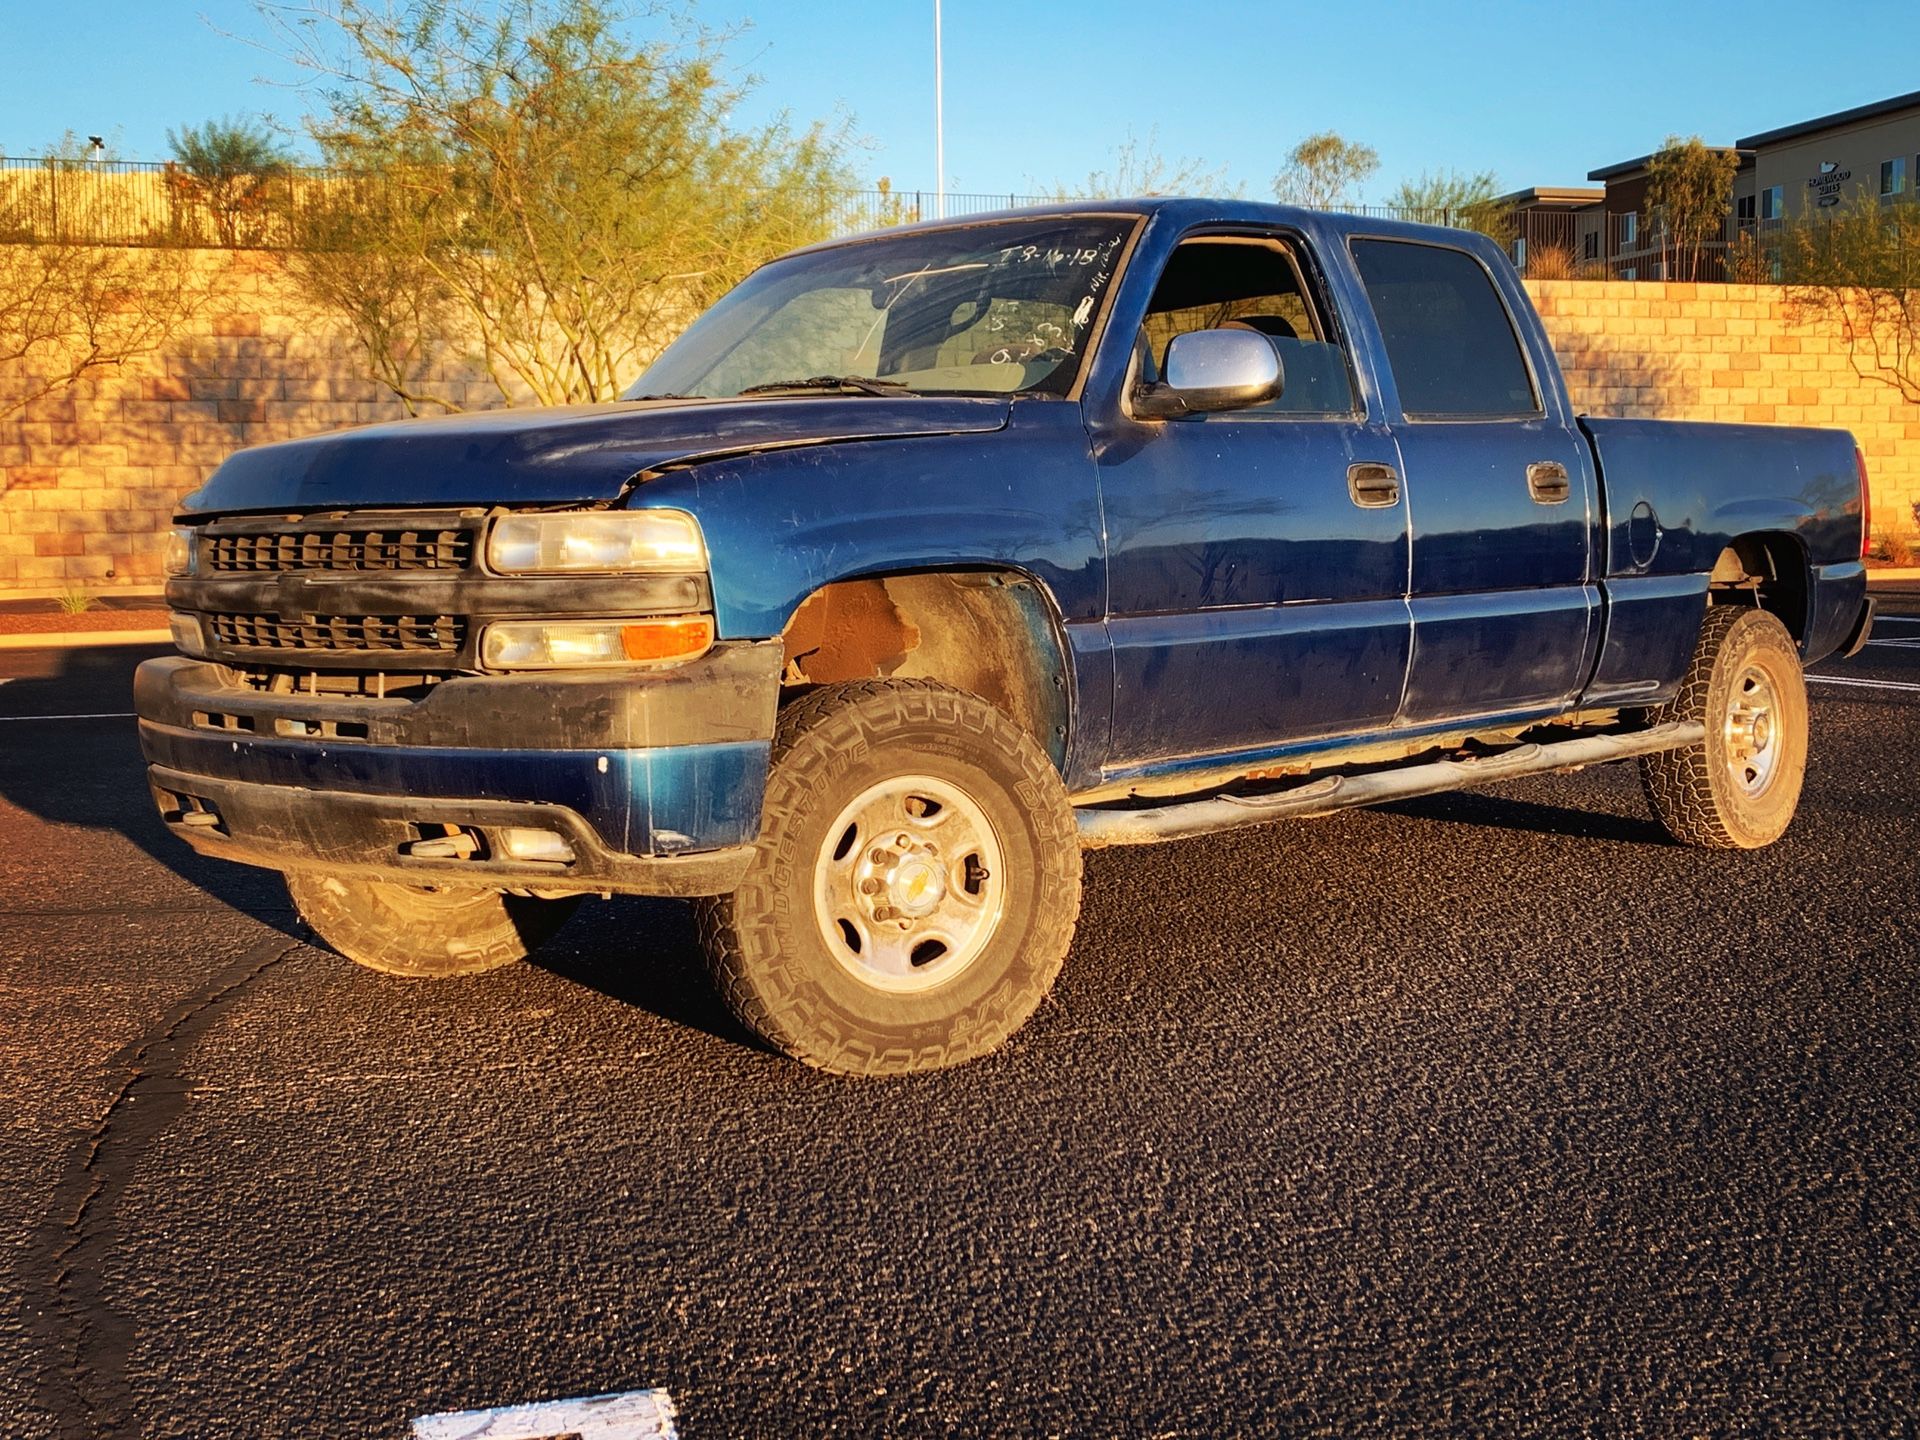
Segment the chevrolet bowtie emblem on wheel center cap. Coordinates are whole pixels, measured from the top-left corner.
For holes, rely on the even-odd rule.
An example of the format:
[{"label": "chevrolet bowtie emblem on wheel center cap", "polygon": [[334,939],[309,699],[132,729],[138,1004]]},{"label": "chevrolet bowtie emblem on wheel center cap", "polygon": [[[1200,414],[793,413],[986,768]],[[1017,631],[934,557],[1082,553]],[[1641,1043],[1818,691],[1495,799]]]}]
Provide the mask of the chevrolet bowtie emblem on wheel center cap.
[{"label": "chevrolet bowtie emblem on wheel center cap", "polygon": [[938,906],[945,892],[945,883],[937,866],[927,860],[913,859],[899,865],[889,880],[889,895],[894,907],[910,916],[919,916],[930,912]]}]

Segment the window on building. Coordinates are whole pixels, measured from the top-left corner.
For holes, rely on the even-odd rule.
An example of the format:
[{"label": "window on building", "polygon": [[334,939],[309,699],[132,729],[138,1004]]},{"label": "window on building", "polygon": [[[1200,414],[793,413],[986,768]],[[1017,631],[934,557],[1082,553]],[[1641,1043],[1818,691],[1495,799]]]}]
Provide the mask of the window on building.
[{"label": "window on building", "polygon": [[1760,207],[1760,218],[1764,221],[1782,219],[1784,212],[1784,186],[1776,185],[1765,188],[1759,193]]},{"label": "window on building", "polygon": [[1620,248],[1625,249],[1634,247],[1638,242],[1638,212],[1628,212],[1620,216],[1619,224]]},{"label": "window on building", "polygon": [[1516,268],[1524,274],[1527,266],[1527,236],[1521,235],[1514,238],[1512,250],[1512,259]]},{"label": "window on building", "polygon": [[1736,217],[1738,222],[1742,224],[1751,224],[1755,220],[1756,214],[1757,197],[1752,195],[1737,197],[1736,206]]},{"label": "window on building", "polygon": [[1588,231],[1583,238],[1583,254],[1585,259],[1591,260],[1599,258],[1600,248],[1600,235],[1598,231]]},{"label": "window on building", "polygon": [[1884,198],[1890,198],[1902,195],[1906,188],[1906,158],[1902,156],[1884,161],[1880,168],[1879,194]]},{"label": "window on building", "polygon": [[1436,419],[1531,416],[1540,413],[1540,404],[1510,316],[1487,270],[1470,253],[1441,246],[1390,241],[1356,240],[1353,253],[1377,321],[1405,415],[1411,418]]}]

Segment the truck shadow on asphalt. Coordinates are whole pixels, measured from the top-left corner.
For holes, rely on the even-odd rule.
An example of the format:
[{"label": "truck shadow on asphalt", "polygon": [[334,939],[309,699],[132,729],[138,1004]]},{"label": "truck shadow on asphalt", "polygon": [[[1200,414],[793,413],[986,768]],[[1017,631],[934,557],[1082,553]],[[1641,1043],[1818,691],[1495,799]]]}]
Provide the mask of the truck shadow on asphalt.
[{"label": "truck shadow on asphalt", "polygon": [[1585,840],[1605,840],[1619,843],[1673,848],[1679,846],[1656,820],[1521,800],[1490,792],[1466,790],[1397,801],[1373,807],[1382,812],[1417,820],[1437,821]]},{"label": "truck shadow on asphalt", "polygon": [[[132,675],[138,663],[168,647],[106,646],[0,653],[0,799],[46,825],[118,835],[186,885],[296,941],[320,944],[298,917],[276,872],[199,856],[167,830],[150,798],[132,708]],[[668,1020],[738,1044],[759,1045],[712,994],[688,903],[617,896],[608,903],[593,898],[532,962],[552,975]],[[0,838],[17,854],[31,853],[40,837],[0,830]],[[126,896],[128,903],[166,903],[147,885]],[[17,903],[34,904],[65,898],[58,890],[47,896],[16,895]],[[84,886],[89,877],[76,873],[61,883]]]},{"label": "truck shadow on asphalt", "polygon": [[762,1051],[768,1048],[735,1020],[718,997],[709,978],[690,902],[618,896],[607,902],[590,898],[554,939],[531,957],[530,964],[554,977],[589,990],[619,1004],[645,1011],[671,1024],[695,1030],[724,1041]]},{"label": "truck shadow on asphalt", "polygon": [[[275,873],[201,857],[168,832],[152,803],[131,711],[132,671],[142,659],[170,652],[167,647],[108,646],[0,653],[0,774],[0,799],[47,824],[118,834],[186,884],[292,938],[311,942]],[[35,843],[35,836],[8,836],[8,845],[19,852]],[[127,898],[134,903],[153,897],[144,887]],[[89,878],[76,873],[66,882],[82,886]],[[34,897],[16,895],[16,900],[32,904]]]}]

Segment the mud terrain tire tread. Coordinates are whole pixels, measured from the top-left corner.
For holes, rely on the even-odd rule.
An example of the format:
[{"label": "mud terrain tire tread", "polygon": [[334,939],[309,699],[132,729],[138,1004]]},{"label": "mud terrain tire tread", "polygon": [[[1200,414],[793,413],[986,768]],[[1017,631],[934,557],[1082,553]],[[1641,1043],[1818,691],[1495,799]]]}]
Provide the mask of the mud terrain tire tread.
[{"label": "mud terrain tire tread", "polygon": [[[1074,934],[1081,897],[1081,859],[1074,814],[1060,778],[1039,746],[995,707],[976,696],[927,680],[864,680],[823,686],[788,704],[780,714],[773,745],[758,855],[735,893],[696,902],[698,925],[713,979],[725,1004],[745,1026],[783,1053],[834,1073],[879,1076],[946,1068],[989,1054],[1032,1016],[1054,983]],[[915,765],[913,741],[934,734],[959,746],[966,764],[991,778],[1002,793],[992,802],[1023,821],[1035,868],[1025,905],[1010,911],[976,966],[1001,965],[1006,978],[972,1008],[942,1020],[892,1020],[885,996],[873,1001],[878,1014],[863,1021],[830,1002],[812,967],[837,965],[813,934],[811,856],[791,842],[797,825],[840,804],[848,772],[858,770],[873,752],[898,744],[903,768]]]},{"label": "mud terrain tire tread", "polygon": [[[1807,754],[1807,702],[1797,648],[1785,626],[1773,615],[1761,609],[1730,605],[1709,607],[1691,665],[1676,695],[1652,714],[1654,722],[1700,721],[1709,731],[1703,743],[1643,757],[1639,762],[1643,788],[1655,816],[1672,837],[1686,844],[1713,849],[1756,849],[1778,840],[1792,819],[1803,783]],[[1767,655],[1781,663],[1783,770],[1762,796],[1749,797],[1736,789],[1724,751],[1723,725],[1735,680],[1750,659]]]},{"label": "mud terrain tire tread", "polygon": [[482,887],[449,887],[433,891],[382,880],[310,870],[287,871],[286,884],[300,917],[336,952],[370,969],[407,978],[437,979],[476,975],[523,960],[564,924],[580,903],[580,897],[545,899],[512,895]]}]

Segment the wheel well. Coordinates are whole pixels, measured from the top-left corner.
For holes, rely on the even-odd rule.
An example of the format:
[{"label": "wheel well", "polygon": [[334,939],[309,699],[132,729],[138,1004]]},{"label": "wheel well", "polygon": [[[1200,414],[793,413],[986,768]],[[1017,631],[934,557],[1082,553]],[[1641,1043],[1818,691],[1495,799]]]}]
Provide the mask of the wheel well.
[{"label": "wheel well", "polygon": [[1796,641],[1804,640],[1807,618],[1807,560],[1799,541],[1782,533],[1760,533],[1738,537],[1721,553],[1710,577],[1710,603],[1757,605],[1778,617]]},{"label": "wheel well", "polygon": [[1063,640],[1051,601],[1036,581],[1007,569],[904,573],[835,581],[809,594],[782,630],[786,658],[782,700],[816,685],[866,678],[923,678],[936,680],[989,701],[1025,730],[1064,772],[1069,726],[1069,676]]}]

